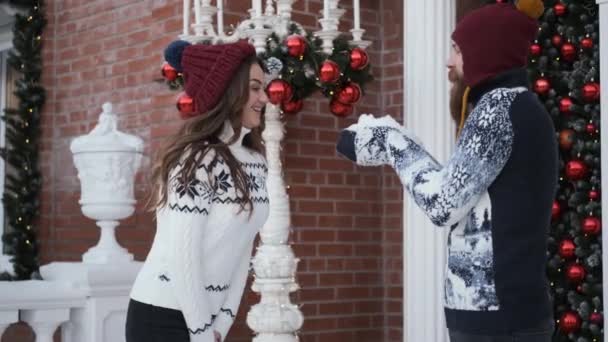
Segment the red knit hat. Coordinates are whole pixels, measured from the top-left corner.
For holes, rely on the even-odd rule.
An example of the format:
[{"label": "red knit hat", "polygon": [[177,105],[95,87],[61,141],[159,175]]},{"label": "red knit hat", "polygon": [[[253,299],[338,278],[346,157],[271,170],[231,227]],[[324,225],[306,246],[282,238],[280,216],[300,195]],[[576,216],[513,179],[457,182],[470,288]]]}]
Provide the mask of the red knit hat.
[{"label": "red knit hat", "polygon": [[[525,2],[521,0],[518,8],[511,4],[505,4],[499,3],[485,6],[466,15],[458,24],[452,35],[452,39],[459,47],[463,57],[464,81],[467,86],[472,87],[502,72],[519,67],[524,67],[527,63],[529,45],[536,35],[538,27],[537,19],[533,17],[539,13],[538,7],[534,8],[534,13],[524,13],[527,8],[521,8]],[[526,5],[534,2],[526,1]],[[542,7],[542,2],[538,1]]]},{"label": "red knit hat", "polygon": [[193,44],[185,47],[182,56],[181,62],[183,71],[184,85],[185,92],[194,99],[196,113],[201,114],[206,112],[216,106],[232,79],[244,60],[251,56],[255,55],[255,48],[246,41],[242,40],[235,43],[213,45]]}]

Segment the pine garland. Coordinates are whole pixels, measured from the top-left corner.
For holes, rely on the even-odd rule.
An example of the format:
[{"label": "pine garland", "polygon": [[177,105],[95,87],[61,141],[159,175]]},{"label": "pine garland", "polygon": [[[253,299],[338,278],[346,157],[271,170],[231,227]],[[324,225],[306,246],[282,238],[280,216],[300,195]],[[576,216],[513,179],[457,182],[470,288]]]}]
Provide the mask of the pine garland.
[{"label": "pine garland", "polygon": [[[16,14],[13,30],[13,50],[9,51],[8,63],[13,69],[20,72],[19,77],[15,82],[15,95],[18,99],[18,107],[6,109],[2,119],[6,124],[6,147],[0,150],[0,155],[6,162],[5,186],[3,199],[6,221],[5,225],[6,229],[1,239],[7,248],[7,254],[11,255],[15,274],[12,279],[29,279],[37,273],[39,266],[39,244],[34,224],[40,213],[40,203],[41,175],[38,167],[41,112],[45,101],[45,90],[40,83],[42,71],[42,33],[46,23],[43,0],[35,1],[13,1],[9,3],[23,7],[24,12]],[[8,278],[4,273],[3,278]]]}]

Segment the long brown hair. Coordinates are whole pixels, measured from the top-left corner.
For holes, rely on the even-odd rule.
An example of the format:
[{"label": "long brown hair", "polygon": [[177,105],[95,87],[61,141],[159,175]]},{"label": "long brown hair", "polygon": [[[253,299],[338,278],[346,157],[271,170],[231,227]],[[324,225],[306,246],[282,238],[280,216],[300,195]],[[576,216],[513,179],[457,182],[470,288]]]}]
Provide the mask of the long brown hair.
[{"label": "long brown hair", "polygon": [[[151,174],[152,186],[147,205],[149,210],[160,208],[167,204],[168,196],[168,187],[174,179],[185,185],[194,179],[197,168],[209,151],[213,150],[215,154],[210,165],[215,165],[220,159],[227,164],[234,182],[241,210],[253,209],[253,204],[251,200],[246,175],[241,165],[231,152],[228,146],[237,140],[241,132],[241,119],[244,107],[249,99],[249,93],[250,69],[253,64],[263,65],[257,57],[253,56],[244,61],[236,73],[217,105],[206,113],[198,115],[185,121],[176,134],[167,139],[157,156],[153,165]],[[253,129],[243,140],[243,145],[262,154],[264,150],[261,134],[263,130],[264,119],[262,115],[261,126]],[[227,120],[234,130],[234,136],[227,142],[222,141],[219,137]],[[181,163],[181,167],[173,179],[169,179],[170,172]]]}]

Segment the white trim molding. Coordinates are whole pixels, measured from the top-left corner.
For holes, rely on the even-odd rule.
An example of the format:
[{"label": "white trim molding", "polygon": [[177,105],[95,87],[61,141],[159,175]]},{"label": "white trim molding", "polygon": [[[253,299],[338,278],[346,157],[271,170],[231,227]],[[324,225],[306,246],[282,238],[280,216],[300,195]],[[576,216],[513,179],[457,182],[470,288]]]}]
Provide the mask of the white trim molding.
[{"label": "white trim molding", "polygon": [[[600,32],[599,31],[600,40],[605,43],[600,43],[600,83],[603,89],[601,93],[601,111],[604,112],[608,111],[608,45],[605,37],[608,37],[608,0],[595,0],[599,6]],[[601,193],[602,209],[605,209],[608,202],[608,119],[604,118],[600,121],[601,143]],[[608,235],[605,231],[602,235],[602,260],[603,284],[608,284],[608,251],[605,249],[608,244]],[[602,210],[604,214],[602,217],[602,225],[605,230],[608,225],[608,211]],[[603,313],[608,312],[608,305],[604,297],[603,307]],[[608,326],[608,317],[604,313],[604,326]],[[605,39],[601,40],[602,36]]]},{"label": "white trim molding", "polygon": [[[455,2],[442,0],[427,0],[423,1],[405,1],[404,14],[405,96],[405,124],[421,138],[429,152],[441,162],[448,159],[454,144],[454,128],[449,113],[449,84],[445,65],[450,51],[451,34],[455,21]],[[448,340],[443,307],[443,285],[446,249],[446,230],[436,227],[405,194],[404,231],[404,341],[444,342]]]}]

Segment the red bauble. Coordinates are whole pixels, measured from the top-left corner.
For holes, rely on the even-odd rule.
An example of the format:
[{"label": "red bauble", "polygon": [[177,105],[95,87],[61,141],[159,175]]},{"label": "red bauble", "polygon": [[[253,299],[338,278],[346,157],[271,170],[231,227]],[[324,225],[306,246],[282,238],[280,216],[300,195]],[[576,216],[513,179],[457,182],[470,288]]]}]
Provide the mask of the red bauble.
[{"label": "red bauble", "polygon": [[584,280],[586,273],[585,269],[582,265],[577,263],[573,263],[567,267],[566,274],[567,278],[570,282],[578,284]]},{"label": "red bauble", "polygon": [[181,93],[178,98],[176,105],[182,119],[186,119],[195,116],[195,109],[194,102],[193,98],[188,95],[185,93]]},{"label": "red bauble", "polygon": [[573,103],[570,97],[563,97],[559,102],[559,106],[560,112],[564,113],[565,114],[569,114],[571,111],[571,107]]},{"label": "red bauble", "polygon": [[289,101],[293,94],[293,89],[291,85],[287,82],[281,79],[276,79],[271,81],[268,85],[266,89],[269,99],[270,103],[277,105],[283,102]]},{"label": "red bauble", "polygon": [[349,104],[345,104],[340,102],[335,99],[331,101],[330,105],[330,109],[333,114],[339,117],[345,117],[351,115],[353,112],[353,106]]},{"label": "red bauble", "polygon": [[563,40],[561,36],[556,34],[552,38],[552,44],[557,47],[561,45]]},{"label": "red bauble", "polygon": [[354,83],[349,83],[342,89],[338,92],[337,99],[341,102],[347,104],[353,104],[359,101],[361,94],[361,90],[358,84]]},{"label": "red bauble", "polygon": [[603,325],[603,314],[596,312],[591,313],[591,314],[589,319],[591,323],[598,325]]},{"label": "red bauble", "polygon": [[591,216],[590,216],[583,219],[582,226],[582,230],[585,234],[596,235],[600,233],[601,229],[601,222],[599,218]]},{"label": "red bauble", "polygon": [[559,203],[560,202],[554,201],[552,205],[552,219],[554,220],[558,218],[561,212],[561,207]]},{"label": "red bauble", "polygon": [[168,81],[174,81],[178,76],[178,72],[171,65],[166,62],[165,62],[162,67],[161,72],[162,76]]},{"label": "red bauble", "polygon": [[597,128],[594,124],[590,123],[586,125],[586,130],[588,134],[592,135],[596,133],[597,133]]},{"label": "red bauble", "polygon": [[588,37],[581,40],[581,47],[584,49],[590,49],[592,48],[594,44],[592,39]]},{"label": "red bauble", "polygon": [[541,95],[546,95],[549,91],[551,89],[551,85],[548,79],[544,78],[540,78],[535,81],[534,87],[534,91]]},{"label": "red bauble", "polygon": [[360,70],[364,68],[368,65],[369,59],[368,55],[367,55],[366,51],[360,48],[355,48],[351,51],[350,56],[350,67],[355,70]]},{"label": "red bauble", "polygon": [[320,80],[325,83],[332,83],[337,81],[340,77],[340,70],[338,64],[330,60],[326,60],[322,65],[320,69],[319,76]]},{"label": "red bauble", "polygon": [[598,200],[600,198],[600,194],[598,190],[593,189],[589,191],[588,196],[590,200]]},{"label": "red bauble", "polygon": [[587,174],[588,169],[586,164],[583,162],[579,160],[570,160],[566,165],[565,171],[566,175],[569,180],[574,181],[579,180],[585,177]]},{"label": "red bauble", "polygon": [[540,45],[538,44],[532,44],[530,47],[530,54],[535,57],[537,57],[541,55],[542,49]]},{"label": "red bauble", "polygon": [[559,254],[562,258],[567,259],[573,258],[575,255],[576,246],[572,240],[566,239],[560,243],[559,248]]},{"label": "red bauble", "polygon": [[303,107],[303,101],[302,99],[299,99],[295,100],[282,103],[281,107],[284,112],[290,114],[297,114]]},{"label": "red bauble", "polygon": [[561,3],[557,3],[553,8],[556,15],[559,16],[563,16],[566,12],[566,7],[565,5]]},{"label": "red bauble", "polygon": [[286,41],[286,45],[288,50],[289,55],[293,57],[299,57],[301,56],[305,53],[306,49],[306,43],[305,39],[301,36],[297,35],[293,35],[289,37],[288,37]]},{"label": "red bauble", "polygon": [[592,102],[598,100],[600,96],[600,86],[598,83],[592,82],[584,85],[582,89],[582,96],[584,100],[588,102]]},{"label": "red bauble", "polygon": [[574,311],[570,311],[564,313],[561,317],[559,324],[560,330],[565,334],[569,334],[575,332],[579,330],[581,325],[581,320],[578,314]]},{"label": "red bauble", "polygon": [[559,146],[564,150],[570,150],[574,142],[575,135],[575,131],[571,129],[565,129],[559,132]]},{"label": "red bauble", "polygon": [[561,52],[562,56],[566,61],[571,62],[575,60],[577,56],[575,46],[571,43],[565,43],[561,48]]}]

